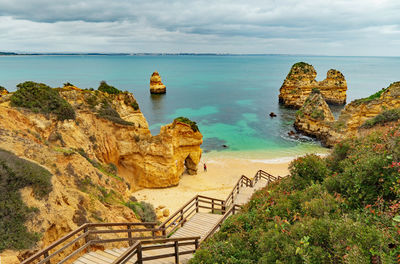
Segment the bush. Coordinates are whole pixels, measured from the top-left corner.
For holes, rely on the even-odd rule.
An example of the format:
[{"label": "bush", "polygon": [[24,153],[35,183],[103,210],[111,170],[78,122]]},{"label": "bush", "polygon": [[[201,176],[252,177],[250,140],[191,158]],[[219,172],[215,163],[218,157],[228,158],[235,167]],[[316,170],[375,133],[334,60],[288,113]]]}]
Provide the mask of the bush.
[{"label": "bush", "polygon": [[130,201],[124,204],[126,205],[126,206],[133,210],[134,213],[139,217],[142,222],[154,222],[158,219],[157,218],[153,205],[149,203],[143,201],[141,202],[136,202]]},{"label": "bush", "polygon": [[328,174],[329,170],[325,161],[325,160],[316,155],[313,154],[298,158],[289,165],[290,172],[293,179],[293,183],[296,187],[301,189],[313,182],[322,182]]},{"label": "bush", "polygon": [[373,133],[362,138],[347,140],[336,146],[331,155],[324,159],[311,155],[307,155],[292,162],[290,166],[291,177],[285,178],[268,186],[254,194],[249,202],[239,214],[232,216],[225,221],[218,232],[210,239],[203,243],[190,263],[371,263],[374,258],[376,263],[396,263],[396,259],[399,254],[400,242],[400,160],[400,126],[393,129],[387,129],[380,133]]},{"label": "bush", "polygon": [[123,92],[119,90],[113,86],[107,84],[106,81],[101,81],[99,86],[98,89],[100,91],[110,94],[119,94]]},{"label": "bush", "polygon": [[129,122],[121,118],[119,114],[111,105],[108,101],[104,99],[102,102],[101,108],[98,112],[98,115],[101,117],[116,123],[123,125],[133,125],[133,123],[131,122]]},{"label": "bush", "polygon": [[364,123],[361,127],[364,128],[370,128],[375,126],[379,124],[380,125],[390,122],[396,121],[400,119],[400,108],[396,108],[398,109],[394,109],[386,110],[379,114],[373,118],[366,121]]},{"label": "bush", "polygon": [[25,187],[32,187],[34,195],[37,199],[41,199],[51,192],[52,188],[51,181],[51,173],[40,166],[26,160],[22,159],[7,151],[0,149],[0,237],[0,252],[6,249],[20,250],[30,248],[39,240],[39,234],[31,233],[27,230],[25,223],[28,218],[38,210],[34,208],[30,208],[23,203],[19,190]]},{"label": "bush", "polygon": [[197,122],[192,121],[188,118],[184,117],[179,117],[174,119],[174,122],[179,122],[184,123],[190,125],[190,126],[194,132],[200,131],[199,130],[199,129],[196,123]]},{"label": "bush", "polygon": [[46,114],[51,113],[56,115],[58,119],[62,121],[68,119],[75,119],[75,112],[71,105],[67,101],[61,97],[57,91],[44,84],[27,81],[28,82],[21,83],[17,85],[18,90],[11,96],[11,105],[15,107],[20,107],[27,108],[37,113],[42,113]]}]

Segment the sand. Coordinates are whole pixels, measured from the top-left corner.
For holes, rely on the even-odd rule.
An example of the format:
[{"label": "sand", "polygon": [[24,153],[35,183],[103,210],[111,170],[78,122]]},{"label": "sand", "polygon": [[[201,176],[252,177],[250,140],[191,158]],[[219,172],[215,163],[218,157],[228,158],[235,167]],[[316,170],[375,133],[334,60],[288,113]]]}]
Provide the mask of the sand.
[{"label": "sand", "polygon": [[140,201],[145,201],[151,203],[155,208],[161,205],[166,207],[172,212],[177,210],[193,197],[198,194],[225,200],[238,180],[243,174],[252,179],[257,171],[261,169],[275,176],[284,176],[288,174],[288,166],[291,159],[287,159],[283,162],[267,160],[253,160],[240,158],[226,157],[208,157],[204,155],[202,160],[207,162],[207,172],[203,172],[203,163],[199,163],[198,175],[190,175],[186,174],[182,175],[179,185],[174,187],[159,189],[144,189],[134,192],[133,195]]}]

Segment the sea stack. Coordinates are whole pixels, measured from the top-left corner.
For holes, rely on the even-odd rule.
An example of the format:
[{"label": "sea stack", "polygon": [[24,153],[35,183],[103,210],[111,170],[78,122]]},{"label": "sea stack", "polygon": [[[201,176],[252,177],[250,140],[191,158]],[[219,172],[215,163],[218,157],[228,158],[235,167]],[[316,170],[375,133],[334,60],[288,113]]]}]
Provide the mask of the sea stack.
[{"label": "sea stack", "polygon": [[289,73],[283,83],[280,89],[279,100],[280,103],[288,107],[299,109],[311,93],[313,89],[318,89],[325,100],[328,104],[333,104],[342,105],[346,103],[346,99],[347,83],[342,73],[339,71],[332,69],[328,71],[326,79],[320,82],[316,81],[317,73],[312,65],[304,62],[300,62],[293,65]]},{"label": "sea stack", "polygon": [[162,83],[161,78],[158,72],[156,70],[152,75],[150,79],[150,93],[153,94],[165,94],[166,92],[166,86]]}]

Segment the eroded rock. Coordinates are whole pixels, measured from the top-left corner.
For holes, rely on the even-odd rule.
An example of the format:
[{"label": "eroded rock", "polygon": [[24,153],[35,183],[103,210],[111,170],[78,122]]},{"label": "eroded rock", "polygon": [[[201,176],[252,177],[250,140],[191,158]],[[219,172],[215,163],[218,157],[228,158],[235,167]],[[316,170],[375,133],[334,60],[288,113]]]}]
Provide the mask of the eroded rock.
[{"label": "eroded rock", "polygon": [[289,73],[283,83],[280,89],[279,102],[285,106],[298,109],[302,106],[307,98],[311,93],[313,89],[318,89],[325,100],[331,104],[346,104],[346,99],[347,83],[342,73],[336,70],[332,69],[328,71],[326,79],[320,82],[316,81],[317,73],[312,65],[302,62],[300,62],[293,65]]},{"label": "eroded rock", "polygon": [[150,79],[150,93],[155,94],[162,94],[166,93],[166,86],[162,83],[161,78],[158,72],[156,70],[152,75]]}]

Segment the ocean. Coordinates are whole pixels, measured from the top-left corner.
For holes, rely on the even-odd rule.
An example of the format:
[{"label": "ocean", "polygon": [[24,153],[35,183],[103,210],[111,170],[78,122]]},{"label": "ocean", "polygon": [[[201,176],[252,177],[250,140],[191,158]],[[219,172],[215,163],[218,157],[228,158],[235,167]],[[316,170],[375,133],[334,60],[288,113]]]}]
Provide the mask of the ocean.
[{"label": "ocean", "polygon": [[[69,82],[81,88],[96,88],[102,80],[122,90],[126,90],[134,94],[148,122],[153,135],[158,134],[161,126],[171,122],[175,117],[184,116],[196,121],[204,137],[203,150],[210,155],[228,155],[252,159],[276,160],[312,152],[322,153],[326,152],[318,142],[306,137],[295,140],[286,135],[293,127],[295,110],[285,109],[278,104],[279,89],[291,67],[296,62],[302,61],[312,64],[318,73],[317,80],[323,80],[328,70],[333,68],[343,72],[348,84],[347,101],[368,96],[395,81],[400,81],[400,57],[338,57],[316,56],[262,55],[226,55],[222,56],[204,55],[200,56],[188,55],[142,56],[0,56],[0,85],[5,87],[10,91],[15,91],[17,84],[28,80],[45,83],[53,87],[62,86],[64,82]],[[157,70],[160,74],[163,82],[167,87],[167,93],[163,95],[149,95],[149,80],[152,73]],[[277,117],[272,119],[268,116],[270,112],[276,113]],[[335,115],[339,113],[342,107],[334,107]]]}]

